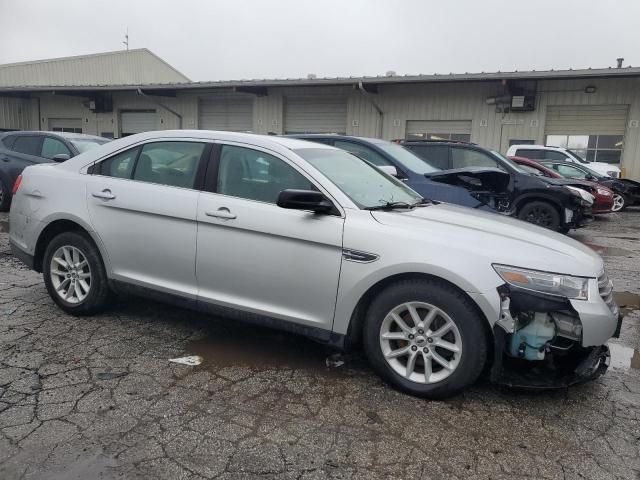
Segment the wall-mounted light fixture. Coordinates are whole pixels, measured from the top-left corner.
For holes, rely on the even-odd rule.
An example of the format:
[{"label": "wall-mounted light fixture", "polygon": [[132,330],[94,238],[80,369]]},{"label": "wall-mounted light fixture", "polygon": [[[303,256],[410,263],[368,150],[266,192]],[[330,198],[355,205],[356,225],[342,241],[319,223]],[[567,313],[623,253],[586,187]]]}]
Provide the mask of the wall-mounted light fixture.
[{"label": "wall-mounted light fixture", "polygon": [[597,87],[592,85],[585,86],[584,93],[591,94],[596,92],[597,91]]}]

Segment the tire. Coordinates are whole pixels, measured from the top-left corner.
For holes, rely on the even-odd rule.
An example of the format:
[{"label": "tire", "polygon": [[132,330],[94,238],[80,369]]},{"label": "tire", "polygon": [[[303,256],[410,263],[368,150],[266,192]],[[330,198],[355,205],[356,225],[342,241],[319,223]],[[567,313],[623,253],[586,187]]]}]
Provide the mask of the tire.
[{"label": "tire", "polygon": [[[486,321],[478,312],[469,298],[453,287],[437,280],[426,279],[401,281],[386,288],[373,301],[369,307],[364,325],[363,341],[366,354],[373,368],[383,380],[397,389],[415,396],[432,399],[443,399],[453,396],[472,384],[478,379],[487,360],[488,345],[485,325]],[[418,317],[428,319],[429,312],[435,311],[430,327],[435,331],[429,330],[425,322],[422,330],[411,319],[411,311],[401,312],[408,304],[415,306]],[[439,337],[428,333],[437,333],[448,320],[455,326]],[[393,319],[392,312],[401,318],[412,333],[408,333]],[[407,354],[388,359],[389,353],[407,349]],[[452,368],[447,370],[434,357],[432,351]],[[406,368],[415,354],[413,371],[409,373]],[[443,340],[449,343],[447,349],[437,346]],[[383,338],[383,334],[397,338],[389,340]],[[458,348],[458,353],[451,351],[452,346]],[[428,360],[431,371],[426,367]]]},{"label": "tire", "polygon": [[623,195],[622,194],[614,193],[614,194],[613,198],[614,204],[612,208],[612,212],[617,212],[621,211],[625,209],[629,206],[627,198]]},{"label": "tire", "polygon": [[533,201],[525,204],[520,210],[518,214],[518,219],[556,231],[560,229],[560,215],[557,209],[550,203],[543,201]]},{"label": "tire", "polygon": [[[84,234],[76,232],[64,232],[53,238],[47,246],[43,259],[43,276],[48,293],[57,305],[67,313],[78,316],[84,316],[96,313],[103,309],[108,302],[111,294],[104,266],[99,251],[91,239]],[[76,265],[80,264],[80,268],[68,269],[61,263],[67,263],[68,257]]]},{"label": "tire", "polygon": [[9,210],[11,201],[11,191],[6,185],[4,181],[0,178],[0,212],[4,212]]}]

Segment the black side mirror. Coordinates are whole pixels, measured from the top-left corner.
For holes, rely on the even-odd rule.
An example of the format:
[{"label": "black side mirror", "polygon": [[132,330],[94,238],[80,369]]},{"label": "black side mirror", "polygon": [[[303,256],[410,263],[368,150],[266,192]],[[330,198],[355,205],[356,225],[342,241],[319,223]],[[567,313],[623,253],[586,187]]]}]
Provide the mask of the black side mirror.
[{"label": "black side mirror", "polygon": [[58,162],[63,162],[70,159],[70,155],[66,154],[58,154],[52,157],[52,159],[53,161]]},{"label": "black side mirror", "polygon": [[281,208],[312,211],[317,213],[334,214],[338,213],[332,202],[328,199],[319,191],[287,189],[280,192],[277,201],[277,205]]}]

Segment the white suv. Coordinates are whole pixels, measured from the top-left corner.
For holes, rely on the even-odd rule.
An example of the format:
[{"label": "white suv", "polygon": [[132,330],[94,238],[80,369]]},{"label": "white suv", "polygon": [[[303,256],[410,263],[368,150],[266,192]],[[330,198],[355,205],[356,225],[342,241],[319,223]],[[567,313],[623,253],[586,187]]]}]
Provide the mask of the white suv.
[{"label": "white suv", "polygon": [[[535,379],[536,386],[567,384],[594,378],[607,370],[607,340],[619,330],[618,313],[602,260],[592,249],[569,238],[522,221],[474,209],[428,201],[396,179],[350,153],[328,146],[294,139],[226,132],[180,130],[139,134],[114,141],[61,163],[27,167],[16,182],[10,217],[10,242],[16,257],[43,274],[47,291],[63,311],[76,315],[88,315],[110,306],[111,291],[135,292],[209,312],[223,313],[225,320],[255,322],[307,335],[338,348],[361,342],[373,367],[388,383],[413,394],[436,399],[453,394],[473,383],[487,365],[494,380],[513,385]],[[515,362],[521,375],[506,374]]]},{"label": "white suv", "polygon": [[528,158],[532,160],[549,160],[585,164],[591,169],[602,175],[608,176],[614,178],[620,178],[621,170],[616,166],[608,163],[600,162],[590,162],[579,156],[576,152],[562,147],[558,147],[538,145],[511,145],[507,152],[507,156],[512,156]]}]

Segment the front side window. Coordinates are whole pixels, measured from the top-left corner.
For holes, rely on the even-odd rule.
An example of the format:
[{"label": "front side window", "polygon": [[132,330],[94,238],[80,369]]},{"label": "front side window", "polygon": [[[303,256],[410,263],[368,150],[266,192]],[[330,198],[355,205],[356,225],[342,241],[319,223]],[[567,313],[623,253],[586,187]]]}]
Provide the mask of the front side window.
[{"label": "front side window", "polygon": [[65,154],[71,156],[71,152],[64,143],[57,139],[50,137],[45,137],[42,144],[42,151],[41,156],[45,158],[51,159],[55,156],[61,154]]},{"label": "front side window", "polygon": [[382,156],[369,147],[351,142],[339,140],[335,140],[334,146],[352,153],[372,163],[377,166],[387,166],[391,164]]},{"label": "front side window", "polygon": [[133,180],[185,188],[194,188],[196,175],[205,144],[192,142],[157,142],[144,145],[139,155],[134,169]]},{"label": "front side window", "polygon": [[315,186],[299,172],[282,160],[274,156],[260,151],[247,148],[228,145],[224,145],[221,149],[216,192],[220,194],[268,203],[276,203],[280,192],[287,189],[316,190]]},{"label": "front side window", "polygon": [[431,165],[439,169],[445,170],[448,169],[449,157],[449,147],[446,145],[430,144],[432,145],[412,145],[408,148]]},{"label": "front side window", "polygon": [[361,208],[368,208],[383,205],[389,202],[403,202],[411,204],[415,203],[421,199],[420,195],[396,179],[385,174],[372,165],[347,152],[329,149],[304,148],[295,151],[297,153],[319,171],[330,181],[335,185],[357,205]]},{"label": "front side window", "polygon": [[452,168],[454,169],[472,167],[484,167],[505,169],[497,160],[482,152],[476,150],[453,147],[452,150]]},{"label": "front side window", "polygon": [[408,149],[395,143],[389,142],[386,142],[376,145],[382,150],[393,158],[407,169],[419,174],[433,173],[440,170]]},{"label": "front side window", "polygon": [[554,166],[560,175],[564,177],[569,178],[586,179],[586,173],[581,170],[570,165],[556,164]]},{"label": "front side window", "polygon": [[40,152],[40,146],[41,138],[37,136],[18,136],[13,144],[12,149],[14,151],[28,155],[39,156]]}]

